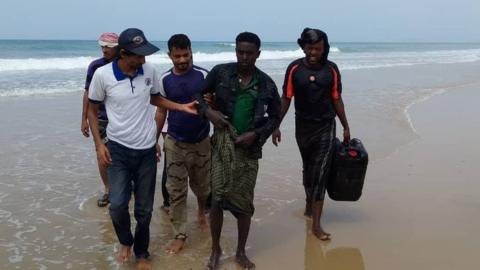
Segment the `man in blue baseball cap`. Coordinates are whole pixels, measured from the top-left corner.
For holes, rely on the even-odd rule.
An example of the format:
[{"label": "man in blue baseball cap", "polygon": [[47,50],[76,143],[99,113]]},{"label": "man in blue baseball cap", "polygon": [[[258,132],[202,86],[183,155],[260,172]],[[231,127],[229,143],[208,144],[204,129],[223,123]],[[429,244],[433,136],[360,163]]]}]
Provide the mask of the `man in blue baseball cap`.
[{"label": "man in blue baseball cap", "polygon": [[[101,164],[106,165],[110,187],[109,197],[110,205],[109,212],[118,238],[121,245],[117,259],[122,263],[127,262],[131,254],[132,247],[137,260],[137,269],[152,269],[148,261],[149,229],[152,214],[157,168],[157,154],[161,153],[156,138],[155,107],[150,105],[163,107],[169,110],[173,110],[196,114],[195,102],[180,104],[169,101],[160,95],[160,82],[158,74],[152,65],[145,63],[145,57],[154,53],[159,49],[148,41],[141,30],[134,28],[129,28],[121,33],[118,40],[119,57],[109,64],[97,69],[93,77],[88,97],[90,102],[88,116],[97,151],[97,158]],[[103,101],[110,121],[107,130],[108,141],[106,145],[102,143],[97,127],[96,118],[98,104]],[[133,190],[134,196],[134,215],[137,222],[134,236],[130,227],[131,222],[128,206]]]}]

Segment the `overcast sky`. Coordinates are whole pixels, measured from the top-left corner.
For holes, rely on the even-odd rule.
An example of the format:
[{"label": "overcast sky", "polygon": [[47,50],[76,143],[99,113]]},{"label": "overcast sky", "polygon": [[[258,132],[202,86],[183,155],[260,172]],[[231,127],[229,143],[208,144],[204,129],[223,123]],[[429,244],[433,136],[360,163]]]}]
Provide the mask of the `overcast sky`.
[{"label": "overcast sky", "polygon": [[335,0],[331,1],[317,0],[291,0],[287,1],[275,0],[245,0],[241,1],[219,0],[167,1],[153,0],[1,0],[0,39],[96,39],[99,33],[109,31],[119,32],[129,27],[136,27],[142,29],[149,40],[166,40],[173,33],[187,33],[192,40],[219,41],[231,41],[240,31],[251,31],[256,33],[265,41],[295,41],[304,27],[314,27],[326,31],[332,41],[437,42],[480,42],[480,0]]}]

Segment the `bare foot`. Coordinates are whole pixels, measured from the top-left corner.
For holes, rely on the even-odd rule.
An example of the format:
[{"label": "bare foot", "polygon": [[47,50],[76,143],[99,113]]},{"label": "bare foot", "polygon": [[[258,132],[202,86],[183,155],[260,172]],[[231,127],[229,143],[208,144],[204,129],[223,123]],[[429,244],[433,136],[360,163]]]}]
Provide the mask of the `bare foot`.
[{"label": "bare foot", "polygon": [[130,246],[120,245],[120,249],[117,255],[117,261],[122,264],[128,262],[129,258],[131,255],[131,248]]},{"label": "bare foot", "polygon": [[143,258],[137,259],[136,270],[151,270],[152,268],[150,263],[147,259]]},{"label": "bare foot", "polygon": [[204,233],[209,231],[209,226],[205,214],[199,214],[198,217],[198,225],[201,231],[202,232]]},{"label": "bare foot", "polygon": [[184,247],[186,238],[182,239],[174,239],[168,246],[166,250],[167,253],[171,255],[179,253],[183,248]]},{"label": "bare foot", "polygon": [[331,234],[324,231],[321,227],[322,226],[317,226],[319,227],[312,227],[313,234],[320,240],[324,241],[328,241],[331,240]]},{"label": "bare foot", "polygon": [[211,257],[210,255],[209,261],[207,266],[207,270],[215,270],[218,268],[219,262],[220,256],[221,258],[222,250],[220,249],[216,250],[212,250]]},{"label": "bare foot", "polygon": [[245,253],[237,253],[235,259],[238,264],[245,269],[251,270],[255,269],[255,264],[249,260]]}]

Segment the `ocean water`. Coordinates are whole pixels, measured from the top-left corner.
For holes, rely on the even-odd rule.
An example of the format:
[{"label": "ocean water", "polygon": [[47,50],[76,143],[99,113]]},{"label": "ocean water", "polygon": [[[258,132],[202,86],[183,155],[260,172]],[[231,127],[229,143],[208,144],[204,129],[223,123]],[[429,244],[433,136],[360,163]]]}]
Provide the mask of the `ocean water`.
[{"label": "ocean water", "polygon": [[[102,55],[96,41],[73,41],[51,40],[47,41],[29,40],[0,40],[0,71],[2,75],[0,81],[0,98],[16,96],[45,95],[76,92],[83,90],[86,68],[90,62]],[[330,59],[336,62],[342,71],[349,70],[356,70],[430,64],[474,62],[480,60],[480,44],[404,43],[338,43],[332,42],[331,47]],[[262,46],[262,52],[257,65],[272,76],[282,75],[289,62],[304,55],[295,42],[264,42]],[[234,43],[228,42],[193,42],[192,47],[194,60],[196,64],[210,69],[216,64],[235,60]],[[167,47],[165,42],[153,42],[161,48],[160,52],[148,57],[147,60],[157,66],[160,72],[167,70],[171,65],[166,53]]]}]

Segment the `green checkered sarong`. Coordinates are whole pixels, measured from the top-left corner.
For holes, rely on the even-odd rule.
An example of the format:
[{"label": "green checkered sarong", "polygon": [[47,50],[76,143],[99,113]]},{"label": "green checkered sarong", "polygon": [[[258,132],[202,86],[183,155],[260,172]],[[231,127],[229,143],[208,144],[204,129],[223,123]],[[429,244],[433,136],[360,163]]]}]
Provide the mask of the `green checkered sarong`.
[{"label": "green checkered sarong", "polygon": [[235,146],[234,142],[236,135],[234,128],[228,127],[224,129],[215,129],[212,139],[212,157],[211,161],[212,167],[211,171],[212,199],[217,204],[233,212],[238,212],[249,215],[253,215],[254,209],[253,203],[254,193],[258,169],[258,159],[249,158],[246,150],[242,148]]}]

